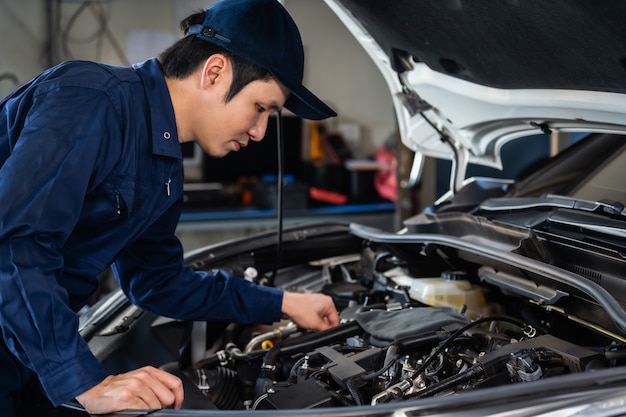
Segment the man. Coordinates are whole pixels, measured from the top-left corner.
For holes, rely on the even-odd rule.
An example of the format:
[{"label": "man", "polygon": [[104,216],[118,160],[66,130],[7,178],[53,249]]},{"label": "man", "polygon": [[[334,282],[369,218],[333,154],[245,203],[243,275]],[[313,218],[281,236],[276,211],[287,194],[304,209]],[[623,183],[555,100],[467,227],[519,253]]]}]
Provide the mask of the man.
[{"label": "man", "polygon": [[114,67],[88,62],[67,62],[48,70],[0,102],[0,362],[0,407],[5,417],[19,414],[24,386],[37,382],[55,407],[75,397],[88,412],[96,414],[126,409],[151,409],[181,405],[183,397],[181,380],[151,366],[119,375],[106,375],[77,331],[77,313],[97,291],[97,275],[111,265],[118,282],[131,301],[149,312],[187,320],[220,320],[271,323],[286,314],[302,327],[320,331],[338,324],[338,316],[331,299],[323,295],[286,293],[277,289],[258,286],[223,272],[211,274],[182,266],[182,248],[174,233],[182,207],[183,179],[180,142],[196,141],[210,155],[222,156],[263,138],[270,113],[285,107],[304,118],[323,119],[336,114],[302,85],[303,47],[296,25],[277,0],[223,0],[201,13],[190,16],[180,24],[186,36],[159,56],[133,68]]}]

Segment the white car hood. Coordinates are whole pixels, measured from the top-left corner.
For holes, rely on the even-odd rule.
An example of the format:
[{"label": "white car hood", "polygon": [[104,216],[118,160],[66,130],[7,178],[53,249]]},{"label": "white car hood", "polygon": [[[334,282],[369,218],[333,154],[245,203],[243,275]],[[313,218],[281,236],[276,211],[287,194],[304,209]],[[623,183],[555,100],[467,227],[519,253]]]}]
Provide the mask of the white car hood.
[{"label": "white car hood", "polygon": [[[593,5],[556,1],[494,2],[490,0],[379,1],[373,0],[325,0],[370,56],[382,73],[391,92],[403,143],[419,155],[452,160],[457,164],[456,182],[462,182],[468,162],[502,169],[500,151],[505,143],[518,137],[541,133],[574,132],[626,133],[626,60],[618,54],[626,55],[623,20],[617,17],[626,13],[623,4],[613,10],[603,10],[601,16],[590,15],[589,10],[579,10]],[[574,45],[564,44],[550,28],[558,23],[561,15],[554,14],[559,7],[572,9],[562,24],[573,30],[590,27],[601,35]],[[500,17],[517,13],[515,29],[505,22],[496,24]],[[595,25],[602,19],[602,31]],[[608,42],[614,42],[614,47],[606,47]],[[528,31],[518,34],[525,25]],[[538,51],[531,61],[527,57]],[[533,14],[526,20],[519,17]],[[441,24],[448,17],[448,25]],[[509,50],[505,42],[513,44]],[[564,41],[573,41],[564,35]],[[591,51],[587,57],[585,47]],[[472,66],[475,57],[478,65]],[[463,42],[454,39],[468,39]]]}]

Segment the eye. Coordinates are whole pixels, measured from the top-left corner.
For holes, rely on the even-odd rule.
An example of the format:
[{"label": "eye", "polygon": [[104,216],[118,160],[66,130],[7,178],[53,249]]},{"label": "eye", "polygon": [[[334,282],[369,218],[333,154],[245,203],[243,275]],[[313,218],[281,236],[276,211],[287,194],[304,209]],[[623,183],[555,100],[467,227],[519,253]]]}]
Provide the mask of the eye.
[{"label": "eye", "polygon": [[266,110],[263,106],[259,105],[257,105],[257,111],[260,113],[262,113],[266,111]]}]

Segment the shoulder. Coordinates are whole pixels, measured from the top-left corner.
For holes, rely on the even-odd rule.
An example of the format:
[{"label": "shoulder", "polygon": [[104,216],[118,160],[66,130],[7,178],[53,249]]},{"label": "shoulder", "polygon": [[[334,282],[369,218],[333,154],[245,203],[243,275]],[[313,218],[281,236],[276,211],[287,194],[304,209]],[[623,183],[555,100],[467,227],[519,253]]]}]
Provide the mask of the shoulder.
[{"label": "shoulder", "polygon": [[103,110],[109,107],[120,117],[124,117],[130,110],[144,95],[144,87],[141,79],[132,67],[116,66],[90,61],[66,61],[51,68],[43,73],[33,81],[29,89],[34,101],[48,101],[50,105],[54,102],[71,106],[82,103],[80,110],[86,110],[92,107]]},{"label": "shoulder", "polygon": [[55,66],[47,70],[34,80],[33,83],[37,90],[42,93],[57,88],[75,87],[96,90],[94,91],[110,92],[124,83],[140,83],[140,80],[135,71],[130,67],[113,66],[101,63],[90,61],[66,61]]}]

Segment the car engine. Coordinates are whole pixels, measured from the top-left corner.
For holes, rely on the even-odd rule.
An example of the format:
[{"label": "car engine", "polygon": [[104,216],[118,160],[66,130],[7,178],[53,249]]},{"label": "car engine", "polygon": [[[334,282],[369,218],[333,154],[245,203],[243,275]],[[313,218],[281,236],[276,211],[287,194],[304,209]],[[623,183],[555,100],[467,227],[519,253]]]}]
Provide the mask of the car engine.
[{"label": "car engine", "polygon": [[168,318],[138,309],[117,289],[82,316],[79,330],[106,371],[115,374],[150,364],[180,376],[185,387],[185,408],[251,411],[373,406],[401,402],[413,405],[423,400],[462,394],[491,395],[489,388],[508,386],[534,398],[534,384],[576,384],[610,374],[620,379],[626,362],[625,263],[618,241],[612,251],[598,251],[595,242],[541,230],[501,224],[465,216],[448,215],[433,222],[423,221],[407,234],[387,234],[340,223],[296,227],[285,232],[281,253],[277,255],[276,235],[270,232],[205,248],[186,257],[185,263],[195,270],[222,271],[235,277],[293,292],[326,294],[332,298],[340,317],[340,325],[318,333],[302,329],[286,317],[274,325],[219,322],[193,322]]},{"label": "car engine", "polygon": [[[542,379],[615,366],[620,361],[622,342],[613,333],[581,324],[551,309],[489,285],[482,278],[494,273],[492,268],[448,257],[440,249],[435,263],[429,255],[427,263],[410,261],[388,252],[375,252],[365,248],[362,253],[328,258],[278,270],[273,285],[292,291],[325,293],[332,297],[340,313],[341,325],[318,333],[306,332],[287,320],[272,326],[249,326],[230,324],[200,360],[188,364],[185,373],[198,389],[219,409],[276,410],[370,405],[448,395],[481,388],[507,384],[528,383]],[[263,272],[248,270],[247,275],[263,278]]]}]

